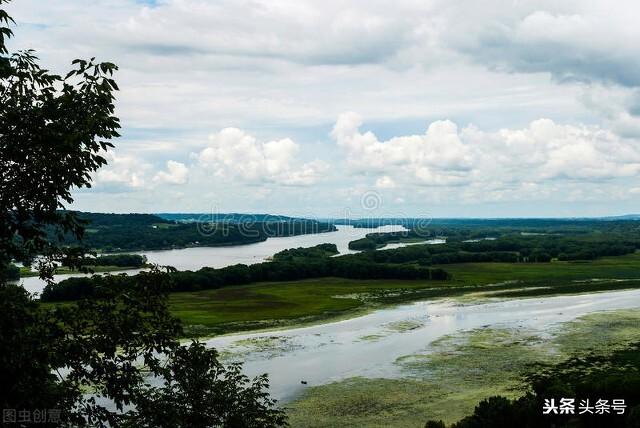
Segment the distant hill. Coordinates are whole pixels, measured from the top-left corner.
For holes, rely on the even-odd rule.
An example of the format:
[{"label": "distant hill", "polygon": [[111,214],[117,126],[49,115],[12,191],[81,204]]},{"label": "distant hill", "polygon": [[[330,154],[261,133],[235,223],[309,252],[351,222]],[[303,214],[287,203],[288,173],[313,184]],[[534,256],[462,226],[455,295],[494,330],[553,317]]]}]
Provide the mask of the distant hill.
[{"label": "distant hill", "polygon": [[[259,215],[251,216],[239,214],[223,214],[216,216],[204,216],[196,214],[175,214],[162,216],[151,214],[118,214],[78,212],[78,217],[88,221],[82,244],[92,249],[111,252],[167,249],[200,246],[221,246],[247,244],[263,241],[271,237],[287,236],[334,231],[336,227],[330,223],[322,223],[314,220],[300,219],[282,216]],[[63,240],[67,244],[81,244],[73,236],[69,235]],[[200,223],[217,223],[213,226]]]},{"label": "distant hill", "polygon": [[105,227],[126,225],[133,226],[150,226],[156,224],[174,223],[168,219],[165,219],[153,214],[140,214],[134,213],[126,214],[104,213],[99,213],[83,212],[77,211],[78,216],[82,219],[88,220],[90,223],[90,227]]},{"label": "distant hill", "polygon": [[239,223],[250,223],[277,222],[290,221],[298,218],[280,215],[264,214],[253,214],[231,213],[218,213],[214,214],[210,213],[157,213],[156,216],[168,221],[189,222],[216,222]]},{"label": "distant hill", "polygon": [[325,220],[337,225],[351,225],[357,228],[375,228],[387,225],[401,225],[409,228],[435,226],[455,226],[478,227],[513,227],[518,228],[572,226],[576,225],[585,226],[585,225],[606,222],[619,222],[636,221],[640,220],[640,215],[630,214],[629,215],[602,217],[548,218],[435,218],[431,219],[427,218],[372,218],[350,219],[341,219]]},{"label": "distant hill", "polygon": [[612,216],[602,217],[603,220],[640,220],[640,214],[626,214],[628,215]]}]

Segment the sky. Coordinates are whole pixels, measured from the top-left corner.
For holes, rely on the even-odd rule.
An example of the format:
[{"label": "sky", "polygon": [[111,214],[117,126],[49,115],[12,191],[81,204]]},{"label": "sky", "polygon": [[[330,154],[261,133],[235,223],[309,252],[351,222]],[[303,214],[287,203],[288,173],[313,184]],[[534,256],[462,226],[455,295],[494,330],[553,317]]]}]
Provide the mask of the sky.
[{"label": "sky", "polygon": [[323,217],[560,217],[614,215],[640,212],[640,52],[640,3],[633,1],[488,1],[406,0],[386,1],[226,0],[14,0],[5,7],[17,22],[9,49],[35,49],[44,67],[64,75],[73,59],[93,57],[118,64],[117,112],[124,127],[114,149],[104,154],[110,163],[94,174],[94,187],[75,190],[73,209],[106,212],[248,212]]}]

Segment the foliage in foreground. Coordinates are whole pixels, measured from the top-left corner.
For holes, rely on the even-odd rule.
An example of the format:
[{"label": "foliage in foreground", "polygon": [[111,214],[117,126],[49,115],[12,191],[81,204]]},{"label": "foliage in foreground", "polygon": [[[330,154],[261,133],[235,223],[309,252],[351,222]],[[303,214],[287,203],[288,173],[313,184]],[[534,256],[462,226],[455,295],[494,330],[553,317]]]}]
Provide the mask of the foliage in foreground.
[{"label": "foliage in foreground", "polygon": [[[476,407],[473,414],[451,425],[451,428],[509,428],[517,426],[523,428],[594,428],[606,426],[612,428],[640,428],[640,343],[635,343],[626,348],[604,355],[592,354],[583,358],[573,358],[553,366],[537,365],[535,373],[528,375],[531,392],[520,398],[513,400],[500,396],[490,397],[481,401]],[[613,411],[605,414],[579,414],[578,407],[580,400],[589,399],[592,407],[600,398],[607,399],[610,404],[612,399],[624,399],[626,407],[624,414],[620,415]],[[554,399],[557,404],[561,398],[575,398],[576,411],[574,415],[557,414],[543,415],[543,409],[546,400]],[[426,423],[427,428],[445,427],[441,421],[430,421]]]},{"label": "foliage in foreground", "polygon": [[286,417],[282,410],[275,408],[275,401],[270,398],[267,392],[268,382],[266,375],[262,375],[251,381],[242,373],[240,364],[232,364],[226,367],[218,361],[217,352],[197,342],[193,342],[187,347],[175,347],[167,359],[168,363],[157,367],[157,373],[165,382],[160,386],[147,386],[142,389],[136,403],[136,411],[131,415],[126,416],[127,422],[133,426],[154,428],[159,426],[182,427],[203,427],[218,426],[227,427],[268,428],[286,425]]},{"label": "foliage in foreground", "polygon": [[268,384],[265,376],[250,380],[242,374],[240,365],[225,367],[218,361],[216,351],[196,342],[182,347],[176,339],[181,332],[181,326],[170,314],[166,302],[167,274],[156,270],[141,274],[133,287],[123,290],[108,275],[105,279],[103,297],[44,309],[17,285],[5,284],[0,287],[0,348],[0,406],[5,409],[59,409],[62,422],[78,426],[138,426],[205,427],[214,426],[237,427],[275,427],[285,425],[284,413],[276,407],[266,391]]},{"label": "foliage in foreground", "polygon": [[104,277],[99,295],[70,304],[47,307],[38,303],[20,286],[8,282],[7,266],[16,261],[28,264],[40,256],[39,270],[42,278],[51,280],[57,261],[66,266],[81,266],[86,255],[75,249],[61,248],[58,243],[66,234],[82,238],[86,225],[63,206],[72,202],[71,188],[90,187],[92,173],[105,164],[104,151],[113,146],[108,140],[118,136],[119,121],[114,115],[114,91],[118,89],[111,76],[117,68],[114,64],[80,60],[73,61],[75,68],[64,77],[53,75],[42,69],[32,51],[9,54],[3,41],[13,33],[5,26],[14,21],[0,8],[0,408],[4,411],[55,411],[57,416],[38,426],[131,426],[202,427],[219,426],[245,428],[282,426],[286,424],[283,412],[276,408],[266,392],[266,377],[260,377],[252,381],[242,375],[239,366],[225,367],[219,363],[216,352],[196,342],[185,348],[176,339],[181,332],[181,325],[169,312],[167,298],[171,277],[157,268],[140,274],[126,289],[121,288],[116,277]]}]

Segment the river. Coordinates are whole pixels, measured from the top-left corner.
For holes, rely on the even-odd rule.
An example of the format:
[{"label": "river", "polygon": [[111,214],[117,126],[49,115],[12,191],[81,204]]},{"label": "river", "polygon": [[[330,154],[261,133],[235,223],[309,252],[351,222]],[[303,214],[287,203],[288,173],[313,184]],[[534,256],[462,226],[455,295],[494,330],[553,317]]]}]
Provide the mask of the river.
[{"label": "river", "polygon": [[[268,372],[270,379],[270,392],[276,398],[285,402],[296,397],[304,388],[356,376],[393,378],[403,376],[395,362],[399,357],[427,352],[431,343],[445,335],[482,327],[521,328],[537,331],[543,336],[554,326],[597,311],[640,307],[640,289],[601,293],[512,300],[498,300],[477,304],[461,304],[452,300],[422,301],[378,310],[360,317],[307,327],[267,332],[221,336],[207,341],[208,346],[214,346],[232,359],[239,358],[245,363],[244,370],[249,377]],[[239,263],[249,264],[261,262],[278,252],[289,248],[308,247],[323,243],[335,243],[341,254],[351,253],[347,242],[364,237],[367,233],[403,230],[396,226],[369,229],[339,226],[336,232],[269,239],[263,242],[247,245],[223,247],[201,247],[172,250],[141,252],[153,263],[173,266],[181,270],[194,270],[206,266],[218,268]],[[42,282],[37,278],[25,278],[23,282],[28,291],[37,292],[42,289]],[[409,244],[390,244],[385,248],[392,248]],[[396,329],[398,325],[410,325],[409,329]],[[71,275],[58,275],[57,280]],[[427,241],[435,244],[443,241]]]},{"label": "river", "polygon": [[[314,234],[269,238],[265,241],[251,244],[219,247],[194,247],[181,249],[135,252],[146,256],[149,262],[164,266],[172,266],[179,270],[197,270],[204,267],[219,268],[236,264],[252,264],[265,261],[276,253],[286,249],[301,247],[309,247],[324,243],[332,243],[336,245],[340,254],[356,253],[348,248],[348,242],[365,237],[366,234],[374,232],[389,232],[407,230],[402,226],[390,225],[377,228],[357,228],[347,225],[337,225],[337,231]],[[46,283],[37,277],[28,277],[21,280],[22,284],[26,290],[32,293],[40,293]],[[82,274],[64,274],[55,276],[55,280],[59,281],[74,276],[85,276]],[[387,245],[385,249],[396,248],[417,243],[396,243]],[[436,244],[445,241],[436,239],[424,242]],[[140,268],[135,270],[120,271],[131,274],[139,272]]]},{"label": "river", "polygon": [[[391,378],[404,376],[401,369],[395,362],[400,357],[429,351],[431,343],[446,335],[482,327],[513,328],[532,330],[544,336],[555,326],[593,312],[640,307],[640,290],[629,290],[588,294],[508,300],[496,300],[475,304],[461,304],[453,300],[421,301],[378,310],[356,318],[306,327],[266,332],[220,336],[207,341],[207,345],[215,347],[229,360],[237,359],[244,362],[244,372],[251,377],[264,373],[269,373],[271,395],[284,402],[294,399],[306,388],[356,376]],[[337,232],[277,238],[254,244],[224,247],[201,247],[173,250],[141,252],[153,263],[173,266],[181,270],[193,270],[208,266],[218,268],[239,263],[249,264],[261,262],[278,252],[289,248],[308,247],[323,243],[335,243],[341,254],[351,253],[347,246],[350,241],[364,237],[367,233],[403,230],[396,226],[369,229],[338,226]],[[24,284],[29,291],[42,290],[42,282],[37,278],[24,278]],[[388,244],[387,249],[412,244]],[[70,275],[58,275],[56,279],[64,279]],[[427,242],[436,244],[444,241],[432,240]],[[398,329],[398,325],[411,327]]]},{"label": "river", "polygon": [[[427,352],[431,343],[445,335],[482,327],[512,328],[533,330],[542,336],[547,335],[554,326],[597,311],[636,308],[640,307],[640,290],[622,291],[513,300],[497,300],[479,304],[462,304],[449,300],[417,302],[379,310],[360,317],[308,327],[268,332],[222,336],[207,341],[207,345],[215,347],[225,355],[236,356],[245,362],[244,371],[250,377],[263,373],[269,373],[271,395],[285,403],[294,398],[305,388],[356,376],[375,378],[403,377],[400,368],[394,363],[399,357]],[[407,329],[393,328],[398,325],[411,326]]]}]

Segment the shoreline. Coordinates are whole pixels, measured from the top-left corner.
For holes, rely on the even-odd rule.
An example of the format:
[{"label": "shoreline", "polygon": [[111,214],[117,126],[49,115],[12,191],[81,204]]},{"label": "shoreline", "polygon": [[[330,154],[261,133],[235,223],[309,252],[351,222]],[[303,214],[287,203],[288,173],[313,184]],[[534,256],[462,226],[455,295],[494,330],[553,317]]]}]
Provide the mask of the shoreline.
[{"label": "shoreline", "polygon": [[[412,303],[370,312],[358,317],[314,325],[298,326],[287,329],[240,333],[218,336],[206,341],[207,346],[216,347],[228,362],[243,361],[248,375],[253,376],[262,373],[269,373],[274,397],[287,402],[296,399],[308,387],[300,385],[300,379],[308,381],[309,387],[317,387],[355,377],[396,379],[412,377],[400,370],[396,361],[408,362],[408,355],[430,354],[431,343],[449,335],[457,335],[474,330],[487,330],[534,331],[545,341],[553,332],[563,332],[565,323],[598,313],[614,313],[619,311],[636,312],[640,309],[640,289],[599,293],[583,293],[576,295],[546,296],[542,298],[504,299],[474,304],[462,303],[454,299]],[[360,365],[358,355],[367,354],[367,366]],[[581,343],[576,335],[572,343],[577,346]]]},{"label": "shoreline", "polygon": [[[328,311],[317,314],[309,314],[294,318],[282,318],[222,323],[214,327],[195,324],[185,324],[185,338],[209,339],[237,335],[276,332],[337,323],[364,316],[376,311],[392,309],[402,305],[425,303],[433,303],[452,302],[459,306],[474,305],[486,303],[547,298],[566,296],[580,296],[622,292],[640,289],[640,284],[634,284],[639,278],[626,280],[612,279],[602,282],[593,282],[588,284],[601,287],[593,289],[575,287],[575,290],[553,292],[554,286],[527,286],[514,282],[490,284],[475,286],[428,287],[423,289],[407,290],[403,293],[398,290],[389,290],[397,293],[389,293],[392,297],[378,296],[374,299],[359,298],[360,304],[354,307],[341,310]],[[434,291],[448,291],[448,295],[425,296],[422,294]],[[336,299],[351,298],[351,296],[335,295]],[[181,293],[171,293],[178,298]]]}]

